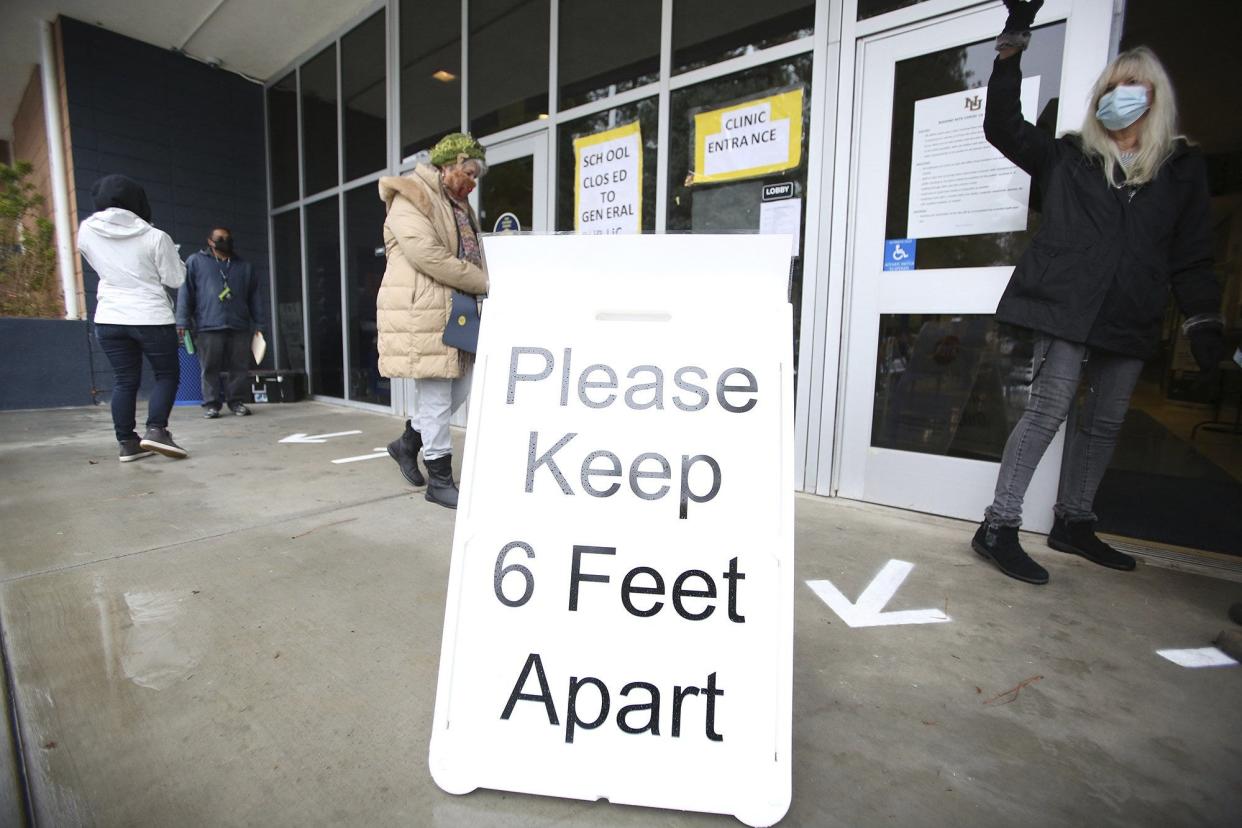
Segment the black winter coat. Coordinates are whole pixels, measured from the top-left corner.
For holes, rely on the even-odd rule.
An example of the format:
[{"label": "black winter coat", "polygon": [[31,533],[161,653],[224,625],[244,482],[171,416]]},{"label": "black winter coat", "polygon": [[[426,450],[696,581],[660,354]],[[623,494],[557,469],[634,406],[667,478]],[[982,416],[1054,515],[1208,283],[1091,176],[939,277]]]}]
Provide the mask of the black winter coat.
[{"label": "black winter coat", "polygon": [[[186,279],[179,291],[176,307],[176,322],[178,327],[189,328],[195,331],[234,330],[249,332],[263,328],[266,315],[259,284],[249,262],[235,255],[226,263],[219,262],[209,250],[201,250],[186,259]],[[218,298],[227,285],[229,292],[225,301]]]},{"label": "black winter coat", "polygon": [[1099,163],[1084,155],[1079,136],[1072,134],[1056,139],[1022,119],[1020,104],[1021,69],[1018,56],[996,61],[989,82],[984,124],[986,140],[1032,177],[1042,194],[1042,225],[1018,263],[996,311],[997,319],[1073,342],[1145,359],[1155,352],[1170,287],[1185,316],[1220,312],[1221,293],[1213,271],[1209,195],[1205,165],[1200,152],[1182,140],[1151,182],[1137,188],[1109,186]]}]

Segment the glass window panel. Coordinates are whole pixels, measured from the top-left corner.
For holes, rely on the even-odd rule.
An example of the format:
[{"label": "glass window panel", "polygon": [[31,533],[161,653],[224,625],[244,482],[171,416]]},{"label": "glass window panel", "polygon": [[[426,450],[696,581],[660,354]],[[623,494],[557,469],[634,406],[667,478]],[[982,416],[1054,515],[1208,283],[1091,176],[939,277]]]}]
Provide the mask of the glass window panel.
[{"label": "glass window panel", "polygon": [[374,185],[364,185],[347,192],[345,199],[346,254],[350,352],[349,395],[350,399],[385,405],[390,405],[390,381],[379,374],[376,311],[377,294],[385,271],[386,259],[384,251],[383,226],[386,214],[384,202],[379,199]]},{"label": "glass window panel", "polygon": [[299,196],[298,168],[297,97],[295,73],[291,73],[268,89],[267,95],[272,197],[273,207],[297,200]]},{"label": "glass window panel", "polygon": [[470,126],[475,135],[482,136],[536,119],[548,112],[549,0],[470,0],[469,85]]},{"label": "glass window panel", "polygon": [[873,17],[881,14],[919,4],[927,0],[858,0],[857,19],[861,20]]},{"label": "glass window panel", "polygon": [[345,181],[351,180],[377,171],[387,166],[387,113],[385,11],[379,11],[341,38],[341,83],[344,148]]},{"label": "glass window panel", "polygon": [[611,0],[566,0],[559,5],[558,45],[559,108],[563,110],[658,80],[662,0],[631,0],[623,5]]},{"label": "glass window panel", "polygon": [[643,145],[642,169],[643,173],[641,226],[644,233],[655,233],[655,208],[657,157],[658,98],[652,97],[565,123],[559,126],[558,137],[556,230],[573,231],[575,227],[574,213],[575,203],[574,185],[575,175],[575,159],[573,145],[575,139],[634,122],[639,121]]},{"label": "glass window panel", "polygon": [[276,334],[279,338],[279,369],[305,371],[305,348],[304,341],[300,218],[298,209],[273,216],[273,254],[275,269],[276,299]]},{"label": "glass window panel", "polygon": [[310,387],[313,394],[344,398],[339,214],[337,195],[306,206],[308,291],[307,296],[309,323]]},{"label": "glass window panel", "polygon": [[307,196],[338,184],[337,102],[336,69],[336,48],[333,44],[301,67],[301,81],[305,192]]},{"label": "glass window panel", "polygon": [[955,315],[883,314],[880,318],[871,446],[988,461],[999,461],[1008,435],[1021,416],[1029,396],[1032,373],[1033,334],[1028,330],[998,324],[989,314]]},{"label": "glass window panel", "polygon": [[[774,63],[674,91],[670,100],[669,187],[666,227],[669,232],[719,233],[724,232],[759,232],[762,188],[764,184],[788,182],[793,184],[794,197],[801,200],[801,228],[798,254],[791,263],[790,297],[794,307],[795,359],[798,351],[805,229],[807,166],[811,136],[810,127],[812,60],[810,55],[803,55],[786,62]],[[803,87],[801,166],[761,177],[714,184],[687,184],[694,159],[694,117],[696,113],[774,94],[796,86]]]},{"label": "glass window panel", "polygon": [[[908,238],[908,219],[913,148],[915,103],[919,100],[986,86],[995,54],[992,39],[899,61],[895,66],[894,93],[886,227],[886,239]],[[1040,195],[1032,182],[1027,229],[1019,232],[979,234],[918,239],[916,264],[919,269],[1014,265],[1039,225]],[[1036,124],[1051,134],[1055,133],[1065,25],[1064,21],[1037,29],[1022,60],[1023,77],[1040,77]]]},{"label": "glass window panel", "polygon": [[401,115],[401,155],[403,159],[432,146],[445,134],[459,130],[461,126],[461,9],[458,3],[429,3],[424,0],[402,0],[400,10]]},{"label": "glass window panel", "polygon": [[500,216],[507,212],[513,213],[519,221],[522,230],[530,230],[533,226],[533,197],[534,157],[529,155],[492,165],[479,184],[479,221],[483,231],[490,232]]},{"label": "glass window panel", "polygon": [[679,73],[764,48],[811,35],[814,25],[815,3],[811,0],[689,0],[675,0],[673,7],[673,73]]}]

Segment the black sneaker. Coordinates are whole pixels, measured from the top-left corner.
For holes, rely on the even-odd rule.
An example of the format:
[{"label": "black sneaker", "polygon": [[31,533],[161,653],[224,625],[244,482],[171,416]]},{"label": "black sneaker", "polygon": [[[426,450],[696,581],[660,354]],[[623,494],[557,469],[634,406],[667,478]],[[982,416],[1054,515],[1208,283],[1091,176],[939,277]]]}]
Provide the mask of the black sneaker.
[{"label": "black sneaker", "polygon": [[248,416],[252,413],[249,408],[244,404],[239,402],[237,403],[230,403],[229,406],[230,411],[236,416]]},{"label": "black sneaker", "polygon": [[141,448],[150,450],[174,459],[183,459],[188,457],[188,452],[175,443],[170,432],[166,428],[150,427],[140,442]]},{"label": "black sneaker", "polygon": [[1093,531],[1094,521],[1069,522],[1057,516],[1054,520],[1054,525],[1047,539],[1048,546],[1059,551],[1078,555],[1102,566],[1123,571],[1130,571],[1136,569],[1136,562],[1134,558],[1118,551],[1099,539]]},{"label": "black sneaker", "polygon": [[989,527],[986,520],[980,526],[972,540],[972,547],[978,554],[994,563],[1001,572],[1013,578],[1029,583],[1039,585],[1046,584],[1049,579],[1047,571],[1027,555],[1018,542],[1018,527]]},{"label": "black sneaker", "polygon": [[213,406],[204,408],[203,413],[203,417],[207,419],[214,419],[219,417],[221,412],[219,407]]},{"label": "black sneaker", "polygon": [[119,442],[119,453],[118,458],[120,462],[129,462],[152,456],[154,452],[143,448],[140,444],[140,441],[137,437]]}]

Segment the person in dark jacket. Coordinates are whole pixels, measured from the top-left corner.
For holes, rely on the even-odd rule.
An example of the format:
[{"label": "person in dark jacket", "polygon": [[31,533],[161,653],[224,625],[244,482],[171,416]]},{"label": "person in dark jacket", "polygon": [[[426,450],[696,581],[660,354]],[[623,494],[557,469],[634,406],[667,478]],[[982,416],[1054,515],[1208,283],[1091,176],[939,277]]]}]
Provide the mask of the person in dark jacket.
[{"label": "person in dark jacket", "polygon": [[[1025,411],[1006,442],[993,500],[971,546],[1007,575],[1035,585],[1048,582],[1048,572],[1028,556],[1017,541],[1024,496],[1035,469],[1060,425],[1069,418],[1050,546],[1120,571],[1134,569],[1134,559],[1108,546],[1094,534],[1093,499],[1110,459],[1143,362],[1155,352],[1169,291],[1188,320],[1183,327],[1199,366],[1207,373],[1217,370],[1224,351],[1221,293],[1213,271],[1207,171],[1201,153],[1176,133],[1176,107],[1172,86],[1156,55],[1142,47],[1120,54],[1105,69],[1093,87],[1090,109],[1080,132],[1057,139],[1022,119],[1020,54],[1030,39],[1030,26],[1042,1],[1004,0],[1011,13],[997,44],[998,54],[988,86],[984,128],[987,140],[1033,179],[1043,195],[1043,223],[1028,249],[1024,252],[999,303],[995,318],[1036,332],[1031,392]],[[1082,374],[1088,382],[1080,410],[1072,410]]]},{"label": "person in dark jacket", "polygon": [[[186,279],[178,294],[176,318],[179,337],[189,328],[201,363],[204,418],[213,419],[219,416],[224,402],[236,416],[250,415],[250,411],[243,401],[248,394],[248,375],[253,337],[263,326],[264,312],[261,292],[250,263],[235,254],[231,230],[216,226],[208,237],[208,247],[190,256],[186,263]],[[223,386],[220,379],[223,373],[227,378]]]}]

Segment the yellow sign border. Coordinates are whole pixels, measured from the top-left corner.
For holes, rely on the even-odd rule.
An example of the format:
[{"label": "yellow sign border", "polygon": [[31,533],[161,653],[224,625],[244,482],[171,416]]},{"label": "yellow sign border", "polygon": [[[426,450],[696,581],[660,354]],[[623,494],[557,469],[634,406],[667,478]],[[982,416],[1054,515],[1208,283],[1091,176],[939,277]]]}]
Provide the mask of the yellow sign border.
[{"label": "yellow sign border", "polygon": [[[695,138],[695,159],[693,184],[711,183],[752,178],[797,167],[801,164],[801,148],[803,113],[803,87],[781,93],[752,99],[722,108],[698,113],[694,116]],[[710,175],[704,173],[706,135],[720,133],[724,115],[735,110],[753,107],[764,102],[769,102],[773,121],[787,118],[791,122],[787,161]]]},{"label": "yellow sign border", "polygon": [[574,231],[580,233],[581,213],[580,207],[582,176],[581,158],[583,149],[620,138],[627,137],[632,134],[638,137],[637,172],[637,232],[642,234],[643,200],[643,147],[640,122],[636,120],[626,124],[600,132],[573,139],[574,161]]}]

